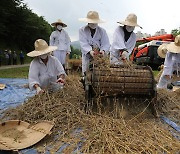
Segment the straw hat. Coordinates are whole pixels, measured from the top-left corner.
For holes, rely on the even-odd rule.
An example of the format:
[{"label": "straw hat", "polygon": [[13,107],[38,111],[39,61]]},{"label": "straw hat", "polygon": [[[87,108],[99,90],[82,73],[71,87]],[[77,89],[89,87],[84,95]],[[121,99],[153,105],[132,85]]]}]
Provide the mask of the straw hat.
[{"label": "straw hat", "polygon": [[134,14],[133,13],[129,14],[126,18],[125,21],[120,21],[116,23],[118,23],[129,26],[133,26],[140,27],[142,30],[142,27],[141,26],[137,24],[137,16]]},{"label": "straw hat", "polygon": [[56,24],[61,24],[63,28],[64,27],[66,27],[68,26],[59,19],[57,21],[51,24],[52,26],[56,26]]},{"label": "straw hat", "polygon": [[159,46],[157,52],[158,50],[158,54],[161,58],[165,58],[166,54],[168,50],[167,49],[167,44],[163,44]]},{"label": "straw hat", "polygon": [[177,35],[175,38],[174,42],[170,43],[167,47],[167,49],[169,52],[176,53],[180,53],[180,35]]},{"label": "straw hat", "polygon": [[27,56],[31,57],[35,57],[46,54],[57,49],[57,47],[55,46],[48,46],[48,44],[43,39],[40,39],[36,40],[34,44],[35,48],[35,50],[28,53]]},{"label": "straw hat", "polygon": [[51,129],[53,128],[54,124],[53,122],[49,121],[43,121],[32,125],[24,121],[16,120],[11,120],[1,123],[0,124],[0,150],[11,150],[15,151],[29,147],[30,147],[35,144],[41,140],[47,135],[51,133]]},{"label": "straw hat", "polygon": [[89,11],[86,18],[79,18],[79,21],[81,21],[89,23],[104,23],[105,21],[100,19],[99,16],[98,12],[94,11]]}]

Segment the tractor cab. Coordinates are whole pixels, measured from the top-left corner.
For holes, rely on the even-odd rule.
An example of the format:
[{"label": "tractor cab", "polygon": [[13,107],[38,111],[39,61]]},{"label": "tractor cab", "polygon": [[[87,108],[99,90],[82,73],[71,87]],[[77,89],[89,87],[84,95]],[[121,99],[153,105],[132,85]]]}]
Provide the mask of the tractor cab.
[{"label": "tractor cab", "polygon": [[[163,44],[167,44],[173,41],[173,35],[171,39],[170,38],[171,34],[166,34],[168,35],[164,35],[150,38],[144,39],[145,43],[142,44],[137,47],[135,47],[130,58],[133,61],[140,65],[148,65],[152,67],[153,69],[157,69],[158,67],[164,63],[164,58],[159,57],[157,51],[158,47]],[[141,42],[142,40],[141,41],[137,40],[137,42]]]}]

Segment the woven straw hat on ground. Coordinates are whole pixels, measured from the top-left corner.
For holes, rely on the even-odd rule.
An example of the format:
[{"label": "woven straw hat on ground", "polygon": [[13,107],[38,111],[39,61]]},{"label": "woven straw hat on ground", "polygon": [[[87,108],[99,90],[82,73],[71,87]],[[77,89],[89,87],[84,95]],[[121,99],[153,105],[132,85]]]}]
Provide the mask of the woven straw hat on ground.
[{"label": "woven straw hat on ground", "polygon": [[100,19],[99,16],[98,12],[94,11],[89,11],[86,18],[79,18],[79,21],[81,21],[89,23],[104,23],[105,21]]},{"label": "woven straw hat on ground", "polygon": [[142,27],[141,26],[137,24],[137,16],[134,14],[133,13],[129,14],[126,18],[125,21],[120,21],[116,23],[118,23],[129,26],[133,26],[140,27],[142,30]]},{"label": "woven straw hat on ground", "polygon": [[0,124],[0,150],[17,150],[26,148],[31,146],[35,144],[45,137],[46,135],[51,133],[50,131],[54,125],[52,122],[48,121],[43,121],[38,123],[34,125],[30,125],[29,123],[23,121],[17,120],[10,120],[6,122]]},{"label": "woven straw hat on ground", "polygon": [[177,35],[175,38],[174,42],[173,42],[168,45],[167,44],[167,49],[169,52],[176,53],[180,53],[180,35]]},{"label": "woven straw hat on ground", "polygon": [[165,58],[167,51],[167,44],[163,44],[159,46],[157,52],[158,50],[158,54],[161,58]]},{"label": "woven straw hat on ground", "polygon": [[61,24],[63,28],[64,27],[68,27],[67,26],[64,22],[63,23],[61,19],[58,19],[58,20],[50,25],[55,26],[58,24]]},{"label": "woven straw hat on ground", "polygon": [[58,48],[55,46],[48,46],[47,42],[46,41],[42,39],[39,39],[35,41],[34,46],[35,46],[35,50],[28,53],[27,56],[31,57],[35,57],[49,53],[52,51],[56,50]]}]

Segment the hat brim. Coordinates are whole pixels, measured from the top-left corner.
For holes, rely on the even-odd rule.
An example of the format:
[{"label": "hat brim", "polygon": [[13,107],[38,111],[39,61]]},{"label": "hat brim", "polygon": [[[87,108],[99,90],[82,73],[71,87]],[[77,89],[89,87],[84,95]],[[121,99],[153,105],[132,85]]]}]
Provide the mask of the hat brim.
[{"label": "hat brim", "polygon": [[105,21],[100,19],[95,19],[83,18],[79,18],[79,22],[80,21],[88,23],[105,23]]},{"label": "hat brim", "polygon": [[27,56],[31,57],[35,57],[49,53],[57,49],[57,46],[47,46],[49,47],[43,50],[38,51],[36,50],[32,51],[27,54]]},{"label": "hat brim", "polygon": [[166,54],[163,53],[161,49],[161,52],[159,49],[158,52],[159,57],[164,58],[166,57]]},{"label": "hat brim", "polygon": [[159,46],[157,52],[159,56],[159,57],[164,58],[166,57],[166,53],[168,52],[164,53],[163,50],[163,48],[166,48],[167,50],[167,44],[163,44]]},{"label": "hat brim", "polygon": [[64,23],[60,22],[55,22],[51,24],[51,25],[55,27],[57,23],[58,24],[62,24],[62,27],[66,27],[68,26]]},{"label": "hat brim", "polygon": [[173,42],[167,45],[167,50],[172,53],[180,53],[180,46],[175,45],[175,43]]},{"label": "hat brim", "polygon": [[132,23],[125,21],[118,21],[120,22],[116,22],[123,25],[131,26],[140,27],[141,29],[143,28],[139,25],[134,23]]}]

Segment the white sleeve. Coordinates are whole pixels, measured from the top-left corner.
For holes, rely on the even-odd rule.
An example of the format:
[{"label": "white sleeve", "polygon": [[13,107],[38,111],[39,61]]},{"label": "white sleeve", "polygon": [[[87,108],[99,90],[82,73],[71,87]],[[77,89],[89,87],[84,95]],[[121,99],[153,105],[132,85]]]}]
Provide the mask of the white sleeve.
[{"label": "white sleeve", "polygon": [[111,51],[118,51],[118,50],[126,48],[124,41],[124,38],[122,37],[124,37],[120,31],[120,28],[122,27],[118,27],[118,29],[117,27],[113,35],[113,42],[111,47]]},{"label": "white sleeve", "polygon": [[38,77],[39,72],[36,62],[33,60],[30,65],[28,78],[29,82],[29,87],[32,91],[34,88],[33,86],[36,84],[39,84],[40,86],[39,75]]},{"label": "white sleeve", "polygon": [[50,36],[49,46],[50,44],[50,46],[54,46],[55,41],[54,32],[52,32]]},{"label": "white sleeve", "polygon": [[83,32],[83,28],[82,27],[79,31],[79,40],[81,47],[81,52],[86,55],[88,52],[92,50],[92,48],[89,44],[84,31]]},{"label": "white sleeve", "polygon": [[132,45],[128,48],[129,54],[129,56],[132,52],[136,44],[136,35],[137,34],[133,33],[131,34],[133,38],[131,39],[135,41],[132,41]]},{"label": "white sleeve", "polygon": [[69,36],[67,32],[66,31],[66,36],[67,48],[67,52],[71,52],[71,48],[70,47],[71,41]]},{"label": "white sleeve", "polygon": [[110,48],[110,44],[108,36],[105,30],[102,30],[101,46],[100,49],[102,51],[103,50],[107,53],[108,53]]},{"label": "white sleeve", "polygon": [[172,75],[173,70],[173,66],[172,53],[168,52],[167,53],[165,59],[164,66],[163,75]]},{"label": "white sleeve", "polygon": [[66,75],[66,74],[62,65],[59,60],[55,57],[54,56],[55,62],[55,63],[57,74],[58,76],[63,74]]}]

